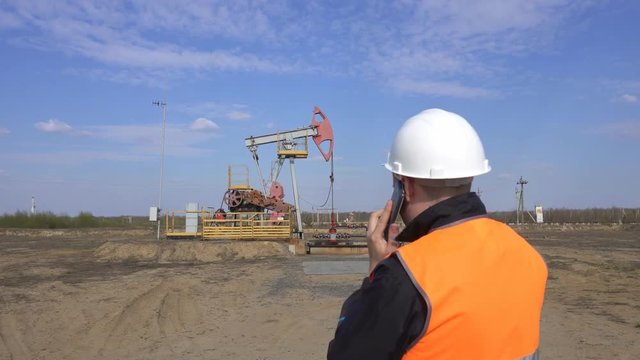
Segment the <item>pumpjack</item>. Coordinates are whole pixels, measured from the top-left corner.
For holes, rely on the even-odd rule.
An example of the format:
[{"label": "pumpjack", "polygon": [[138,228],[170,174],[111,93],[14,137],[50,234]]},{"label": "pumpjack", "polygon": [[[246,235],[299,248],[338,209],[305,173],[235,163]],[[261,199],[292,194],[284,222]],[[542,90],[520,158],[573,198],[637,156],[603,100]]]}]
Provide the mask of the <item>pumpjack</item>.
[{"label": "pumpjack", "polygon": [[[296,232],[299,238],[304,238],[295,170],[295,159],[305,159],[309,156],[308,143],[310,137],[315,144],[326,162],[331,162],[330,186],[331,204],[331,227],[329,232],[335,234],[336,228],[335,215],[333,209],[333,155],[334,141],[333,130],[328,118],[319,107],[315,106],[312,115],[311,124],[307,127],[257,136],[250,136],[245,139],[245,145],[250,151],[258,169],[264,192],[267,193],[266,188],[269,183],[270,189],[267,202],[275,202],[269,206],[277,207],[287,203],[281,202],[284,195],[281,184],[276,182],[285,161],[289,160],[293,188],[294,204],[294,209],[296,217]],[[272,169],[269,182],[264,180],[260,166],[258,152],[258,146],[277,143],[277,161]],[[242,199],[250,198],[254,195],[246,194]],[[229,198],[234,197],[236,193],[229,193]],[[327,142],[329,147],[323,150],[323,147]],[[248,203],[256,203],[251,201]]]}]

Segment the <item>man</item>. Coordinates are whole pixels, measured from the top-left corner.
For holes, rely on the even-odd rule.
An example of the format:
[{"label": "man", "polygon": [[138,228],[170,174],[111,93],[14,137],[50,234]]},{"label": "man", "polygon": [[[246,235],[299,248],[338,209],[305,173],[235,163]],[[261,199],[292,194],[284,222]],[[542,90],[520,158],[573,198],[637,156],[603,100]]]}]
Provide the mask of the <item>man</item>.
[{"label": "man", "polygon": [[367,234],[370,264],[369,277],[364,279],[362,286],[344,302],[334,338],[329,345],[328,359],[534,359],[538,359],[539,324],[547,275],[547,269],[541,256],[521,237],[506,225],[488,218],[485,207],[475,193],[470,192],[472,178],[490,171],[481,141],[473,128],[459,115],[438,109],[428,109],[406,121],[397,133],[385,167],[392,172],[394,181],[400,181],[404,188],[404,201],[399,213],[407,227],[400,234],[398,224],[391,224],[387,241],[383,235],[392,207],[391,201],[371,215]]}]

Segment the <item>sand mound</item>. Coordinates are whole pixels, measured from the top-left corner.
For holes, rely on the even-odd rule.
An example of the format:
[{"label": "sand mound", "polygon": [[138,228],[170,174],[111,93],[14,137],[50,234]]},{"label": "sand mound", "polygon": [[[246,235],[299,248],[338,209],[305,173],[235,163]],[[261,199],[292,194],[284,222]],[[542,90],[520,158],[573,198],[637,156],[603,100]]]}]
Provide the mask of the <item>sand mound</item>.
[{"label": "sand mound", "polygon": [[250,259],[287,255],[287,249],[285,244],[281,243],[265,241],[239,242],[198,242],[183,242],[137,243],[107,242],[95,250],[94,254],[99,259],[105,261],[121,261],[130,260],[166,262],[214,262],[223,260]]}]

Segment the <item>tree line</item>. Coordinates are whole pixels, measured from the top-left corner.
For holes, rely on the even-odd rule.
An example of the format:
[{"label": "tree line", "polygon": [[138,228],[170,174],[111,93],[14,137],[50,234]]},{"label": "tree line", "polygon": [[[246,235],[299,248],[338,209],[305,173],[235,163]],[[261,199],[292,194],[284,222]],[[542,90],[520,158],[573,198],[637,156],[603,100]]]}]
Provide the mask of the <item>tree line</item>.
[{"label": "tree line", "polygon": [[[640,208],[630,208],[612,207],[610,208],[591,208],[581,209],[553,208],[543,209],[543,223],[640,223]],[[347,223],[367,223],[371,212],[357,211],[340,212],[338,218],[338,223],[343,225]],[[320,219],[320,224],[330,224],[330,217],[327,213],[320,214],[309,212],[302,212],[302,223],[308,226],[316,225]],[[507,223],[515,223],[517,218],[515,209],[510,211],[496,211],[488,213],[489,217]],[[524,215],[524,223],[534,223],[536,218],[535,211],[527,211]]]},{"label": "tree line", "polygon": [[108,227],[141,227],[148,226],[148,218],[144,217],[129,216],[111,217],[98,217],[89,212],[83,211],[75,216],[71,216],[64,214],[55,214],[51,212],[40,212],[35,214],[31,214],[25,211],[18,211],[13,214],[5,214],[0,217],[0,228],[20,228],[43,229],[91,228]]},{"label": "tree line", "polygon": [[[578,209],[556,208],[543,209],[543,221],[546,223],[594,223],[607,224],[616,223],[621,224],[636,223],[640,223],[640,208],[628,208],[612,207],[610,208],[596,208]],[[516,210],[512,211],[491,212],[490,215],[494,219],[508,223],[516,223]],[[530,223],[535,222],[536,215],[534,211],[529,211],[524,214],[524,223]]]},{"label": "tree line", "polygon": [[[56,214],[49,212],[44,212],[32,214],[23,211],[19,211],[13,214],[5,214],[0,217],[0,228],[43,228],[48,229],[106,227],[144,227],[149,225],[148,217],[142,216],[97,217],[88,212],[81,212],[76,216],[69,216],[65,214]],[[607,208],[570,209],[564,208],[550,208],[542,210],[544,223],[594,223],[607,224],[616,223],[621,224],[640,223],[640,208],[628,208],[613,207]],[[361,211],[339,212],[336,219],[339,226],[346,226],[350,224],[367,224],[371,212]],[[303,212],[301,215],[303,224],[307,227],[314,226],[325,226],[330,224],[330,217],[328,213]],[[516,210],[488,212],[489,217],[507,223],[516,223]],[[528,211],[524,216],[524,223],[535,223],[536,214],[532,211]]]}]

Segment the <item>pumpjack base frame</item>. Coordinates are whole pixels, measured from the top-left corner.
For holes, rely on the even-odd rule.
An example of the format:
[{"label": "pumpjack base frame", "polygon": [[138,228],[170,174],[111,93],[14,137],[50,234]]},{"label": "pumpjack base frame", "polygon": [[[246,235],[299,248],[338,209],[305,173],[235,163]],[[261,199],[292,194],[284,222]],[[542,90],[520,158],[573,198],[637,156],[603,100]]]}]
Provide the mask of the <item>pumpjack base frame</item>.
[{"label": "pumpjack base frame", "polygon": [[314,248],[366,248],[367,246],[366,242],[357,241],[349,240],[334,240],[336,241],[328,240],[318,240],[314,241],[310,241],[305,243],[305,248],[306,254],[311,254],[311,249]]}]

